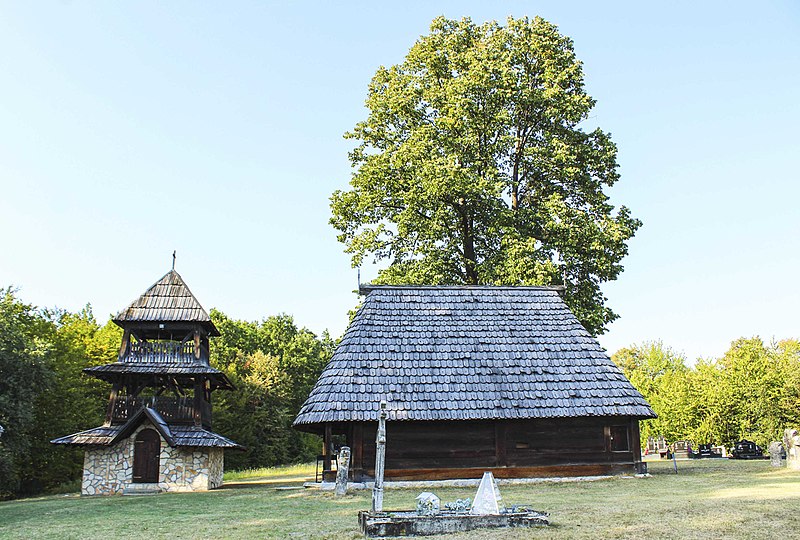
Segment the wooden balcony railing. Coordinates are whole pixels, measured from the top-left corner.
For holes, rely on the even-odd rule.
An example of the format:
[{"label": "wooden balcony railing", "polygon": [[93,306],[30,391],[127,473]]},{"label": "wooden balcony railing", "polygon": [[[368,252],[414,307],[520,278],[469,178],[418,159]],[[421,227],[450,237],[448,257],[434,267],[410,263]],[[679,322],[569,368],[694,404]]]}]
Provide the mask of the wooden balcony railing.
[{"label": "wooden balcony railing", "polygon": [[[142,363],[172,363],[176,362],[187,363],[192,363],[197,361],[195,354],[195,347],[193,341],[182,342],[174,341],[148,341],[136,342],[132,340],[127,348],[126,353],[121,360],[125,362]],[[206,347],[201,346],[200,351],[200,360],[208,363],[208,351]]]},{"label": "wooden balcony railing", "polygon": [[[121,396],[116,399],[112,413],[112,422],[119,423],[125,422],[143,407],[148,406],[156,410],[168,423],[190,423],[194,421],[194,398],[187,397],[152,396],[148,397],[138,396]],[[211,405],[203,400],[201,404],[201,415],[202,423],[211,426]]]}]

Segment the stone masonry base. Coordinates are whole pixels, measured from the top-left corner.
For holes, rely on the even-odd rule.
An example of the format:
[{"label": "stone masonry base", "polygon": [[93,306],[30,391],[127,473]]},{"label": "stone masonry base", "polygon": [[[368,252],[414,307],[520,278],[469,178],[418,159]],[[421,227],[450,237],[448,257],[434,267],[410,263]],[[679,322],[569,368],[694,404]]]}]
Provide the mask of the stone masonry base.
[{"label": "stone masonry base", "polygon": [[110,447],[90,447],[85,452],[83,477],[81,491],[81,495],[109,495],[127,493],[165,491],[204,491],[222,486],[224,465],[223,448],[173,448],[161,437],[160,446],[159,482],[148,484],[132,482],[134,439],[140,430],[153,426],[147,422],[143,422],[141,426],[128,438]]}]

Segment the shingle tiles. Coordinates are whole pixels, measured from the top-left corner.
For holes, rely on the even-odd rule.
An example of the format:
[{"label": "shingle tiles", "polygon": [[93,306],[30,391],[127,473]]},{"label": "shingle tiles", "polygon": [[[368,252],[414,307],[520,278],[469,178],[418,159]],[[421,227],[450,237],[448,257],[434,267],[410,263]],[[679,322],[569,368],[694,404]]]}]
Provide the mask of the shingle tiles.
[{"label": "shingle tiles", "polygon": [[213,330],[211,335],[219,335],[208,314],[194,296],[179,274],[172,269],[154,284],[129,306],[118,314],[113,320],[118,323],[131,322],[197,322],[210,324]]},{"label": "shingle tiles", "polygon": [[[231,448],[242,448],[238,444],[223,436],[193,425],[169,425],[169,430],[173,441],[171,446],[180,447],[208,447]],[[108,426],[102,426],[52,440],[51,442],[55,444],[82,445],[90,446],[94,445],[105,446],[111,444],[117,434],[123,429],[126,425]]]},{"label": "shingle tiles", "polygon": [[655,413],[593,338],[576,319],[553,287],[414,287],[370,286],[366,299],[295,420],[296,425],[338,421],[375,421],[380,400],[387,400],[389,420],[433,420],[535,418],[593,416],[616,416],[655,417]]}]

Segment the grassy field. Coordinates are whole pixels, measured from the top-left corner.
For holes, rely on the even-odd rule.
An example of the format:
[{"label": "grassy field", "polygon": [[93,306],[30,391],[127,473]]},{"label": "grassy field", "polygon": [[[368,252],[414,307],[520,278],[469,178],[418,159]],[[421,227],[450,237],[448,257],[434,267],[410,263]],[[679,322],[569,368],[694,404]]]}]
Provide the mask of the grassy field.
[{"label": "grassy field", "polygon": [[[651,478],[642,479],[619,477],[601,481],[500,487],[505,504],[525,504],[550,513],[552,526],[545,529],[506,529],[445,536],[449,540],[484,539],[535,539],[698,538],[769,539],[800,535],[800,473],[771,468],[768,461],[741,462],[724,460],[680,461],[678,474],[673,474],[671,462],[650,463]],[[337,500],[330,492],[275,489],[286,486],[299,486],[314,470],[303,466],[226,474],[226,488],[210,492],[133,497],[81,498],[73,494],[0,502],[0,538],[203,538],[358,539],[357,512],[370,507],[370,493],[363,490]],[[387,490],[385,500],[386,509],[411,508],[418,490]],[[472,488],[435,489],[444,502],[474,495]]]}]

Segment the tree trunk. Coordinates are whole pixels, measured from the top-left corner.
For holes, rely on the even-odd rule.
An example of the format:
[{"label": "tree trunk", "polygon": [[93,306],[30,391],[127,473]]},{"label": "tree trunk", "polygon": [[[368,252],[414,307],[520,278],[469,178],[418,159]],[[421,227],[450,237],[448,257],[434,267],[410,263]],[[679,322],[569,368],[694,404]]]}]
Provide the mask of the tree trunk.
[{"label": "tree trunk", "polygon": [[519,194],[520,190],[519,175],[519,170],[523,147],[523,138],[520,134],[521,130],[517,128],[517,133],[514,157],[514,161],[511,182],[512,187],[511,190],[511,207],[515,212],[519,206]]},{"label": "tree trunk", "polygon": [[474,246],[473,222],[467,211],[463,211],[462,216],[463,244],[463,251],[465,266],[465,280],[466,284],[474,285],[478,285],[477,264]]}]

